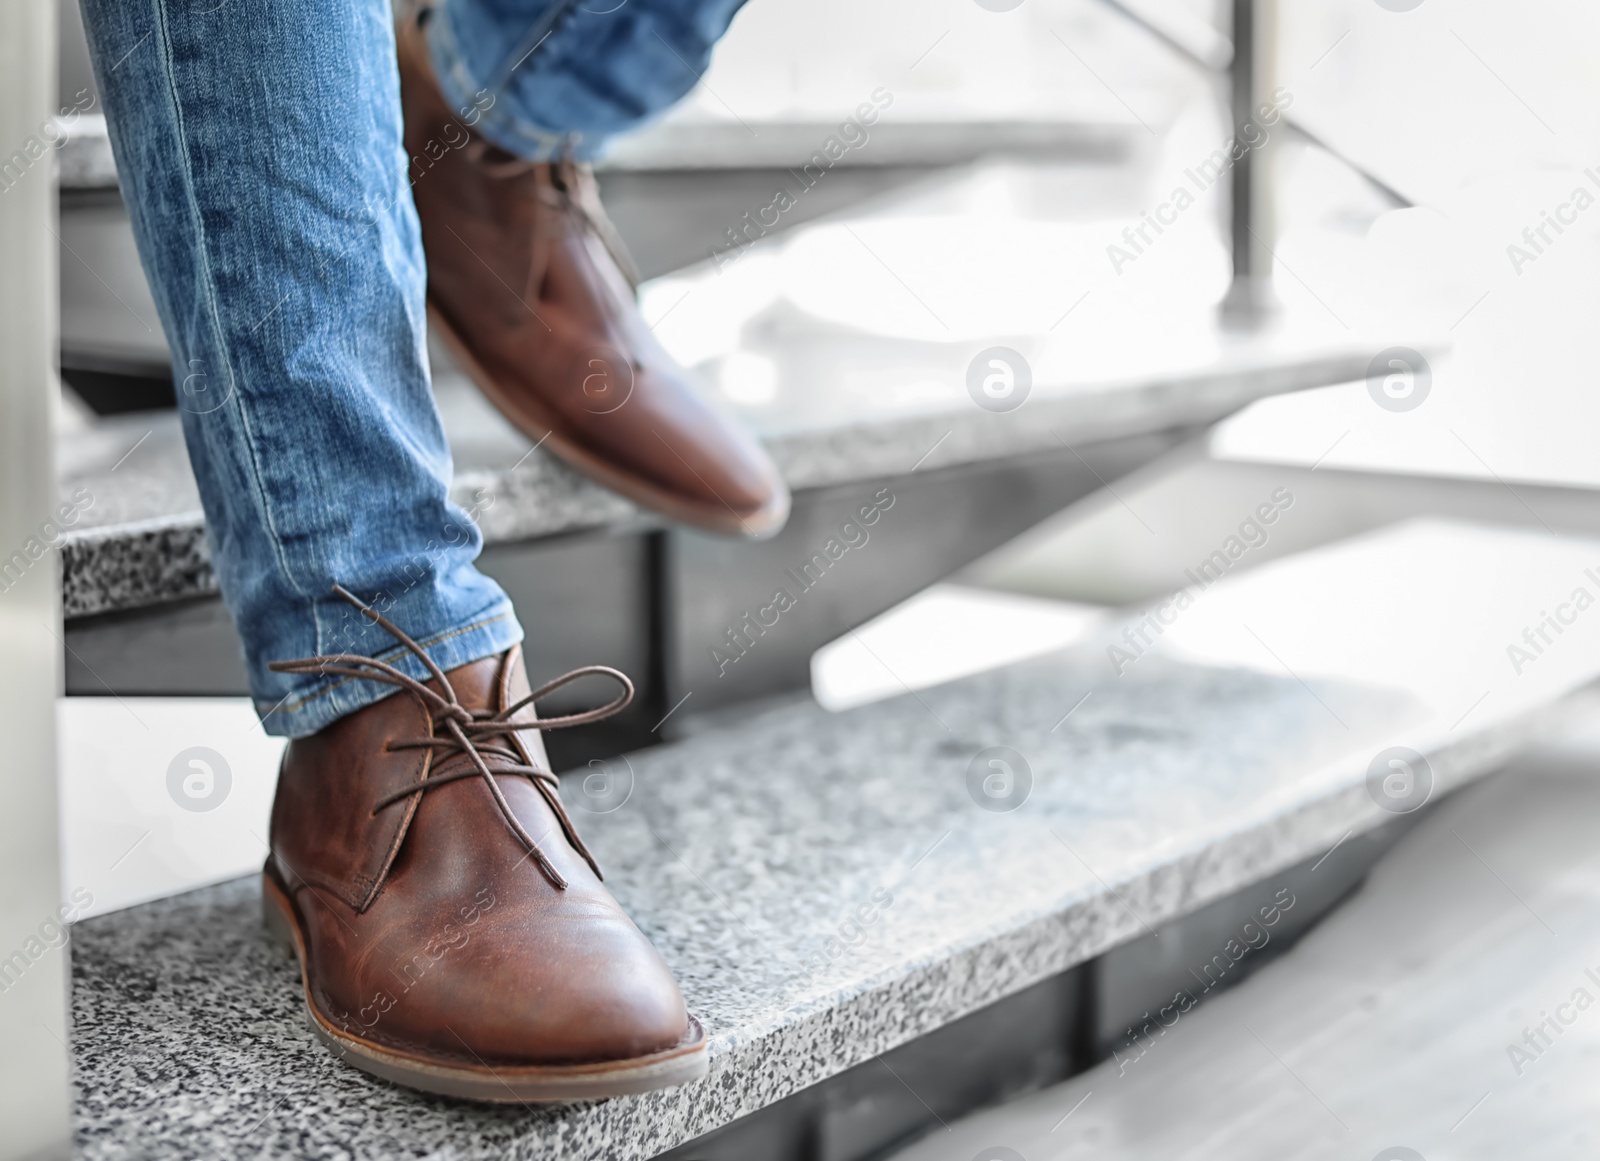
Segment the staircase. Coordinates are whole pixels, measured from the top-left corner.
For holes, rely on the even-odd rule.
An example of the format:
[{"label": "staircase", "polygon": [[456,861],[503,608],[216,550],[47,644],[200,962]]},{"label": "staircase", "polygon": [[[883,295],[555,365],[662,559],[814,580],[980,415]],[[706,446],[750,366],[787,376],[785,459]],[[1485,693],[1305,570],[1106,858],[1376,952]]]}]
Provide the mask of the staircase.
[{"label": "staircase", "polygon": [[[1557,996],[1577,967],[1543,939],[1597,931],[1581,825],[1595,795],[1571,778],[1519,778],[1521,755],[1592,720],[1600,626],[1581,619],[1528,661],[1508,652],[1600,564],[1589,495],[1542,496],[1582,538],[1455,523],[1388,524],[1400,510],[1545,524],[1517,490],[1380,477],[1332,482],[1316,466],[1218,469],[1202,450],[1216,423],[1271,396],[1366,379],[1375,352],[1403,344],[1432,357],[1447,345],[1435,335],[1352,331],[1315,288],[1294,276],[1277,317],[1222,325],[1215,303],[1269,274],[1267,164],[1248,152],[1234,172],[1231,222],[1216,183],[1173,231],[1107,258],[1225,133],[1176,113],[1210,82],[1150,61],[1111,85],[1030,5],[963,90],[1028,97],[982,114],[949,104],[943,12],[813,19],[783,35],[827,36],[830,59],[890,38],[833,28],[889,18],[922,55],[895,62],[893,110],[777,228],[747,246],[737,230],[832,130],[833,106],[769,111],[759,135],[709,90],[615,153],[600,176],[607,201],[648,276],[641,303],[660,340],[764,440],[795,494],[791,522],[773,541],[736,544],[667,525],[577,476],[506,425],[438,351],[434,385],[456,461],[453,494],[484,531],[483,566],[515,599],[536,676],[601,662],[632,673],[640,694],[625,716],[549,739],[566,799],[619,900],[667,959],[710,1037],[711,1075],[684,1089],[568,1107],[478,1106],[391,1087],[334,1059],[309,1030],[295,966],[263,932],[258,881],[249,875],[77,921],[66,945],[0,959],[7,1029],[59,1101],[47,1055],[71,1053],[74,1155],[80,1158],[680,1161],[1031,1161],[1067,1152],[1126,1159],[1226,1148],[1242,1156],[1419,1157],[1379,1132],[1404,1089],[1394,1056],[1422,1052],[1440,1074],[1500,1035],[1503,1012],[1465,1010],[1488,994],[1515,1013]],[[248,692],[183,446],[166,351],[136,262],[102,125],[88,115],[60,153],[63,411],[56,492],[79,515],[59,543],[66,694],[86,699],[238,697]],[[866,624],[956,573],[1072,591],[1058,565],[1086,541],[1023,534],[1087,501],[1145,524],[1125,498],[1154,480],[1248,517],[1269,486],[1302,496],[1299,517],[1235,573],[1198,580],[1177,613],[1158,579],[1146,606],[1110,610],[1068,648],[938,685],[872,654],[896,696],[831,713],[809,693],[817,650],[870,636]],[[1430,1157],[1449,1155],[1471,1115],[1493,1124],[1500,1157],[1527,1150],[1539,1079],[1467,1107],[1454,1126],[1410,1121]],[[1283,208],[1336,249],[1403,197],[1368,175],[1357,203]],[[1223,39],[1157,33],[1182,54],[1260,84],[1252,35]],[[1470,980],[1410,928],[1422,912],[1472,925]],[[12,853],[54,830],[47,779],[18,786]],[[1533,851],[1560,894],[1531,908],[1493,868]],[[1426,876],[1467,834],[1486,895]],[[20,897],[47,898],[43,848],[11,858]],[[1144,1059],[1179,990],[1200,1009]],[[1076,12],[1068,36],[1146,34]],[[71,972],[69,1023],[59,1021],[51,969]],[[997,354],[1023,397],[985,392]],[[1586,1157],[1584,1141],[1549,1131],[1550,1153]],[[66,5],[67,78],[85,71]],[[1244,83],[1232,86],[1235,125],[1252,113]],[[776,624],[761,617],[778,588],[792,597]],[[1340,504],[1350,539],[1326,546]]]},{"label": "staircase", "polygon": [[[434,383],[456,460],[453,493],[485,533],[483,564],[517,602],[535,675],[600,662],[633,673],[641,695],[625,717],[549,739],[566,794],[620,901],[666,956],[711,1038],[711,1076],[687,1089],[579,1106],[486,1108],[420,1095],[379,1082],[332,1059],[305,1026],[294,967],[262,933],[258,884],[247,877],[78,922],[70,943],[77,1149],[82,1158],[388,1157],[865,1161],[972,1111],[1090,1070],[1168,983],[1166,947],[1227,931],[1265,906],[1280,908],[1279,947],[1314,924],[1422,814],[1389,811],[1367,788],[1374,756],[1401,743],[1423,755],[1438,798],[1492,771],[1529,735],[1565,721],[1565,694],[1593,675],[1574,661],[1469,708],[1451,674],[1485,668],[1474,636],[1435,669],[1372,672],[1317,650],[1379,606],[1392,633],[1356,656],[1435,651],[1456,608],[1385,590],[1373,564],[1401,551],[1492,579],[1516,562],[1547,579],[1587,551],[1566,542],[1544,553],[1511,533],[1428,527],[1225,579],[1130,667],[1113,663],[1137,622],[1110,624],[1073,649],[913,693],[831,714],[809,697],[815,651],[1087,497],[1113,495],[1194,451],[1215,423],[1268,396],[1365,378],[1373,352],[1398,344],[1438,351],[1427,335],[1353,333],[1313,302],[1247,330],[1223,327],[1213,304],[1229,272],[1227,245],[1210,226],[1152,248],[1130,272],[1106,263],[1105,244],[1155,177],[1141,124],[1103,108],[1091,119],[969,123],[958,140],[927,110],[876,137],[873,160],[840,172],[788,230],[683,269],[679,242],[663,243],[641,300],[659,338],[766,442],[795,494],[791,522],[773,541],[735,544],[667,526],[572,473],[513,431],[437,353]],[[66,692],[73,696],[237,696],[246,692],[237,639],[221,604],[175,410],[76,412],[58,447],[61,497],[82,510],[61,544]],[[763,137],[761,158],[704,110],[690,110],[603,175],[609,192],[757,188],[738,166],[778,164],[817,128],[802,117]],[[70,155],[79,225],[121,242],[110,167],[92,140]],[[85,347],[69,377],[85,396],[144,377],[159,397],[161,349],[106,361]],[[1032,382],[1019,406],[996,406],[980,387],[994,347]],[[1322,636],[1300,641],[1294,592],[1318,591]],[[778,587],[795,598],[777,624],[750,625]],[[692,143],[700,174],[658,172]],[[995,139],[1032,157],[1023,164],[992,158]],[[1235,640],[1245,620],[1279,651]]]},{"label": "staircase", "polygon": [[[795,695],[688,718],[683,738],[611,760],[609,795],[596,798],[592,769],[572,772],[563,788],[619,899],[667,958],[711,1037],[711,1076],[687,1089],[579,1106],[491,1109],[422,1096],[381,1083],[332,1059],[305,1026],[294,967],[261,931],[255,880],[240,880],[79,923],[73,933],[73,1039],[83,1157],[426,1156],[461,1158],[866,1158],[981,1105],[1071,1076],[1106,1055],[1168,986],[1185,957],[1166,948],[1208,943],[1271,907],[1280,947],[1340,898],[1413,821],[1535,739],[1561,732],[1582,706],[1566,699],[1600,670],[1588,628],[1518,677],[1503,656],[1528,616],[1524,594],[1566,587],[1600,545],[1450,524],[1414,524],[1289,559],[1219,582],[1119,678],[1107,658],[1124,622],[1065,652],[834,715]],[[1396,798],[1382,756],[1403,745],[1419,790]],[[1415,561],[1400,585],[1374,564]],[[1310,629],[1299,601],[1320,609]]]}]

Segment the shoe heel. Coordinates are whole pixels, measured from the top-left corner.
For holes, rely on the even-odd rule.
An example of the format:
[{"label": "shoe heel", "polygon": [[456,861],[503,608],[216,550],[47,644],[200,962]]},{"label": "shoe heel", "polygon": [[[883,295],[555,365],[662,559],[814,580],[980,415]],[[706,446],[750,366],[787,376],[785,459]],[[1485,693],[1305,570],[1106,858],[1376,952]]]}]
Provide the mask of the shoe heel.
[{"label": "shoe heel", "polygon": [[264,878],[261,901],[263,923],[271,939],[281,947],[283,951],[293,957],[297,954],[296,942],[287,916],[281,903],[277,897],[279,893],[274,884]]}]

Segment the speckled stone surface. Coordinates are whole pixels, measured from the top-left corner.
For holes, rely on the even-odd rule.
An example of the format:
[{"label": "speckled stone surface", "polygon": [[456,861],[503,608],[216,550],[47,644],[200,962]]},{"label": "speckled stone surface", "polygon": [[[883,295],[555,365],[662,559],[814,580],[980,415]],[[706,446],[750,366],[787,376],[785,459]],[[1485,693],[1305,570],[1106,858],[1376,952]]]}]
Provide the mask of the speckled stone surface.
[{"label": "speckled stone surface", "polygon": [[197,513],[192,516],[141,521],[68,535],[61,546],[63,607],[68,617],[146,606],[187,597],[213,594],[218,591],[204,525]]},{"label": "speckled stone surface", "polygon": [[[619,898],[668,959],[711,1037],[712,1073],[703,1083],[665,1093],[555,1109],[487,1108],[409,1093],[335,1062],[307,1030],[293,965],[262,934],[254,881],[239,881],[80,923],[72,939],[78,1147],[82,1158],[548,1158],[643,1161],[1308,856],[1386,818],[1365,792],[1367,763],[1398,737],[1428,753],[1441,793],[1493,768],[1533,727],[1527,717],[1435,746],[1415,731],[1428,715],[1403,691],[1195,666],[1152,656],[1122,679],[1111,679],[1098,649],[1060,654],[834,716],[797,701],[708,721],[679,741],[614,762],[609,774],[632,788],[623,804],[601,814],[577,778],[564,789]],[[1032,788],[1013,811],[984,810],[968,781],[977,755],[1003,745],[1024,757]]]},{"label": "speckled stone surface", "polygon": [[[82,509],[61,543],[64,616],[71,618],[217,593],[205,523],[176,412],[110,417],[64,437],[59,450],[62,501],[75,503]],[[643,520],[632,504],[577,475],[558,460],[537,450],[499,417],[466,382],[445,370],[437,377],[436,392],[458,466],[451,496],[467,510],[475,510],[487,542],[515,540]]]}]

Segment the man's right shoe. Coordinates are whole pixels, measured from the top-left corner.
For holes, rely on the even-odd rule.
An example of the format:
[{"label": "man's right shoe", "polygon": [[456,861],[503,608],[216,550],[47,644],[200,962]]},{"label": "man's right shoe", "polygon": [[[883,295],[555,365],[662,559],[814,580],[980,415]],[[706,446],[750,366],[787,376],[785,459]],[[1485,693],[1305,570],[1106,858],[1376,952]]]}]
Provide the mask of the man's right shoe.
[{"label": "man's right shoe", "polygon": [[757,539],[773,535],[786,520],[790,504],[788,488],[762,446],[748,431],[700,398],[687,373],[658,343],[637,307],[629,259],[602,208],[591,169],[574,161],[529,162],[502,151],[473,130],[479,110],[452,111],[436,83],[423,30],[427,7],[402,15],[396,29],[409,172],[427,261],[429,318],[464,371],[513,425],[585,474],[646,508],[711,531]]},{"label": "man's right shoe", "polygon": [[[598,869],[563,807],[543,750],[519,647],[449,671],[424,684],[365,658],[331,657],[276,664],[279,671],[340,675],[401,686],[400,691],[287,746],[274,805],[263,889],[266,921],[298,957],[313,1030],[341,1059],[388,1080],[431,1092],[492,1102],[573,1101],[642,1092],[695,1080],[707,1072],[706,1042],[664,961],[600,882]],[[541,723],[558,726],[593,721],[626,705],[632,687],[620,673],[591,668],[621,680],[625,694],[604,709]],[[421,657],[412,640],[362,607]]]}]

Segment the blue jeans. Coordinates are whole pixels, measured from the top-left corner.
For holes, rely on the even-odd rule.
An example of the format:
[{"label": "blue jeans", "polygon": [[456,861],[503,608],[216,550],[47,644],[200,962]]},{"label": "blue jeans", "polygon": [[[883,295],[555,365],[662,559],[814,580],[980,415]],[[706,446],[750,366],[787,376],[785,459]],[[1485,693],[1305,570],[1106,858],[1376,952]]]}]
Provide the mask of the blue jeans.
[{"label": "blue jeans", "polygon": [[[84,20],[134,234],[173,355],[183,425],[207,520],[218,582],[242,639],[253,696],[269,733],[302,737],[393,691],[375,683],[272,673],[268,662],[337,651],[380,657],[423,679],[423,667],[330,591],[340,582],[405,629],[445,669],[498,653],[523,637],[504,591],[474,567],[482,539],[470,516],[448,498],[452,459],[432,397],[425,343],[425,267],[404,154],[391,9],[386,0],[82,0]],[[478,128],[497,145],[530,158],[594,154],[610,135],[638,124],[692,88],[739,0],[445,0],[426,25],[439,81],[453,104],[488,106]]]}]

